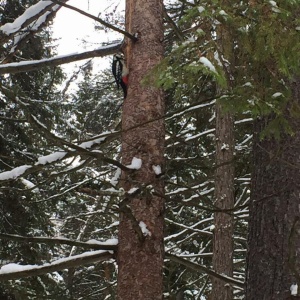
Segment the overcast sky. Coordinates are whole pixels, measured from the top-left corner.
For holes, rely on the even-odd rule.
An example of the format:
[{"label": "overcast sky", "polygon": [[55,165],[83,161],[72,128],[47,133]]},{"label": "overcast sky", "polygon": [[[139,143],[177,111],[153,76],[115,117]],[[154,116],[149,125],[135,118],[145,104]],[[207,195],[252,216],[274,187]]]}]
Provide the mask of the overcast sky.
[{"label": "overcast sky", "polygon": [[[94,49],[100,46],[102,42],[108,42],[113,40],[123,38],[118,34],[108,34],[101,30],[95,31],[94,27],[96,23],[95,21],[72,10],[62,7],[58,12],[54,20],[53,27],[54,38],[61,39],[57,42],[59,47],[57,48],[58,54],[65,54],[72,53],[84,50],[89,50]],[[123,9],[125,0],[69,0],[67,4],[74,6],[91,14],[97,16],[101,13],[101,18],[103,18],[107,8],[110,13],[114,7],[119,4],[118,8],[119,11]],[[109,58],[103,60],[103,64],[107,66]],[[76,65],[81,65],[83,62],[77,62]],[[82,40],[88,41],[84,45]],[[99,64],[99,59],[96,60]]]},{"label": "overcast sky", "polygon": [[[53,27],[54,31],[54,37],[61,38],[61,40],[58,48],[59,54],[65,54],[71,52],[78,51],[75,49],[82,49],[83,46],[81,40],[84,39],[94,44],[86,46],[93,48],[97,47],[97,43],[106,42],[112,39],[112,35],[108,35],[103,31],[98,31],[97,34],[94,30],[95,21],[67,8],[62,7],[55,18]],[[115,7],[119,2],[121,9],[124,1],[108,0],[69,0],[68,4],[76,7],[96,16],[98,16],[100,12],[103,18],[106,10],[111,11],[109,8]]]}]

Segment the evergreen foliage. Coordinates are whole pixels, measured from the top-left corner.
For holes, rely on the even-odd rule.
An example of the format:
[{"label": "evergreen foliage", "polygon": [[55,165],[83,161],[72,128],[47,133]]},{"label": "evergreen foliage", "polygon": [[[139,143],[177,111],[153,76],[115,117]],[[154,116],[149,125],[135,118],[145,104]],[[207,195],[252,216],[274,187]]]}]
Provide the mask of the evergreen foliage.
[{"label": "evergreen foliage", "polygon": [[[156,85],[166,91],[166,168],[164,175],[166,182],[166,252],[211,269],[213,222],[213,213],[219,209],[214,206],[215,128],[214,102],[219,101],[227,111],[235,115],[236,154],[234,164],[236,169],[235,190],[235,210],[228,212],[234,214],[235,228],[234,277],[242,282],[245,274],[246,237],[251,170],[252,119],[264,115],[274,115],[273,119],[266,125],[264,134],[280,138],[282,130],[291,134],[296,130],[284,117],[286,111],[295,116],[299,116],[299,107],[289,102],[291,96],[290,85],[294,74],[299,74],[299,1],[257,2],[254,6],[242,1],[225,6],[220,0],[208,1],[172,1],[165,7],[172,22],[165,17],[165,59],[144,81],[144,85]],[[0,77],[0,129],[0,171],[4,172],[21,165],[34,165],[41,156],[58,151],[67,151],[66,158],[39,167],[19,178],[1,182],[1,233],[18,234],[24,236],[60,236],[79,241],[99,240],[104,241],[117,236],[119,202],[125,193],[110,181],[117,174],[120,149],[119,133],[113,131],[118,127],[122,103],[121,94],[117,94],[109,70],[94,76],[89,61],[77,73],[83,75],[76,91],[60,93],[57,88],[64,78],[61,70],[48,68],[38,71]],[[113,260],[39,276],[1,283],[0,296],[5,299],[115,299],[117,265]],[[26,264],[41,264],[84,252],[79,246],[26,243],[0,239],[1,265],[11,262]],[[211,289],[209,276],[167,259],[165,265],[165,299],[175,299],[183,294],[184,299],[207,299]],[[31,37],[17,54],[23,59],[39,59],[52,56],[54,52],[50,45],[52,32],[47,30]],[[1,23],[10,22],[36,1],[6,1],[1,7]],[[218,32],[223,27],[229,30],[231,39],[227,41],[234,55],[229,59],[218,45]],[[105,141],[93,144],[87,151],[72,148],[67,142],[76,145],[99,136],[107,132]],[[1,47],[2,57],[8,56],[11,44],[5,44]],[[236,286],[235,299],[243,299],[243,291]],[[113,17],[107,12],[107,20]]]}]

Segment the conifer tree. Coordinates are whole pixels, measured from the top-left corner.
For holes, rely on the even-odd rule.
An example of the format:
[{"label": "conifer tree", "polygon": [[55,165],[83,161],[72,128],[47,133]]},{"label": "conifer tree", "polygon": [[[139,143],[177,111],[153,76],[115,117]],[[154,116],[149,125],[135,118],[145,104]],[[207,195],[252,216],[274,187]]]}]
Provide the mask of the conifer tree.
[{"label": "conifer tree", "polygon": [[[262,82],[260,90],[260,101],[265,104],[269,104],[269,109],[261,110],[265,114],[254,121],[253,170],[250,209],[246,283],[246,299],[283,299],[298,298],[297,286],[299,285],[299,256],[297,252],[299,248],[299,196],[299,185],[298,166],[299,158],[297,154],[299,147],[299,70],[297,54],[300,46],[297,40],[297,20],[299,20],[299,2],[272,2],[267,6],[254,1],[255,17],[257,22],[252,29],[256,37],[254,47],[261,49],[252,65],[259,71],[256,79]],[[261,47],[263,42],[265,51]],[[259,69],[256,63],[260,64]]]},{"label": "conifer tree", "polygon": [[[2,76],[0,89],[1,93],[1,117],[0,122],[1,134],[0,141],[1,145],[0,154],[1,159],[0,166],[1,171],[8,171],[20,164],[30,164],[34,161],[37,154],[37,148],[45,146],[45,139],[40,139],[35,130],[30,126],[27,118],[28,112],[40,117],[43,123],[50,125],[50,119],[54,118],[57,106],[49,104],[56,98],[54,85],[60,82],[62,75],[60,70],[56,68],[47,70]],[[36,191],[31,191],[30,187],[36,184],[34,178],[29,178],[7,183],[1,182],[0,194],[2,200],[0,206],[1,214],[0,218],[1,228],[1,233],[12,233],[24,236],[31,235],[38,231],[44,235],[52,234],[51,224],[49,220],[49,207],[35,203],[37,196]],[[24,243],[21,247],[12,240],[2,240],[0,251],[2,261],[11,262],[19,260],[26,264],[43,262],[49,258],[49,248]],[[44,293],[42,283],[52,285],[53,291],[57,287],[52,278],[45,276],[41,279],[33,278],[22,280],[18,283],[4,284],[1,289],[3,293],[2,297],[10,297],[18,299],[26,298],[28,294],[35,294],[41,297]],[[45,30],[38,36],[32,34],[17,52],[19,59],[39,59],[52,56],[53,52],[47,45],[51,39],[49,30]],[[24,12],[27,7],[36,3],[37,1],[13,1],[4,2],[1,13],[1,23],[11,22]],[[2,58],[9,57],[13,46],[9,43],[1,45]],[[17,60],[13,56],[9,59],[12,61]]]},{"label": "conifer tree", "polygon": [[[17,225],[22,237],[1,236],[4,245],[19,245],[33,233],[33,250],[40,247],[38,259],[27,255],[28,262],[41,264],[82,253],[82,249],[99,249],[99,242],[119,235],[119,245],[110,245],[115,254],[105,252],[105,261],[90,261],[88,266],[75,264],[49,276],[51,283],[41,276],[43,285],[24,285],[24,282],[42,282],[38,279],[22,280],[21,295],[55,296],[55,291],[60,290],[63,297],[77,299],[115,298],[118,290],[119,299],[138,299],[138,293],[144,299],[165,297],[171,299],[200,299],[204,297],[224,297],[222,290],[230,289],[229,297],[241,298],[244,288],[247,212],[250,170],[251,117],[259,116],[267,127],[257,121],[256,126],[262,134],[279,136],[278,128],[283,126],[285,133],[292,132],[298,107],[297,101],[289,102],[288,83],[295,70],[296,33],[297,20],[289,18],[294,4],[267,2],[256,6],[243,3],[172,1],[164,11],[161,1],[127,1],[126,33],[137,33],[138,41],[128,41],[124,48],[130,73],[128,95],[121,107],[117,92],[112,90],[112,79],[108,76],[95,77],[83,66],[84,79],[79,85],[79,91],[62,99],[48,89],[48,83],[57,78],[55,73],[41,71],[35,83],[33,73],[2,76],[3,107],[8,110],[1,120],[1,126],[9,129],[7,116],[18,130],[18,137],[11,129],[3,142],[7,148],[3,160],[16,148],[18,161],[2,164],[2,172],[26,163],[35,166],[21,176],[39,186],[40,193],[33,193],[33,188],[26,190],[30,204],[26,207],[18,197],[20,187],[24,193],[22,177],[1,182],[3,191],[10,191],[10,197],[22,204],[23,214],[32,211],[35,218],[30,226],[25,221]],[[218,262],[223,252],[216,253],[212,244],[214,239],[215,245],[225,239],[213,232],[213,215],[227,217],[225,227],[230,247],[226,250],[225,268],[218,268]],[[235,194],[233,195],[233,176],[226,184],[229,202],[225,207],[214,201],[215,197],[222,199],[223,190],[218,185],[226,174],[232,173],[232,159],[235,166]],[[256,134],[255,139],[256,163],[265,167],[263,155],[256,149],[275,146],[275,139],[259,140],[263,135]],[[67,155],[43,166],[35,164],[42,156],[53,152]],[[287,160],[291,151],[284,143],[288,140],[292,146],[295,141],[286,134],[281,145],[289,154],[274,156]],[[293,249],[294,231],[298,225],[296,218],[290,227],[289,249]],[[15,293],[17,285],[13,282],[2,286],[3,294]],[[254,174],[254,188],[260,193],[263,187],[255,182],[264,177],[256,170]],[[258,285],[253,269],[249,268],[249,287]],[[117,120],[122,110],[122,132],[114,130]],[[282,165],[273,166],[271,161],[271,169],[293,173]],[[24,58],[35,59],[31,50],[24,47]],[[55,238],[42,242],[34,242],[47,233]],[[163,228],[166,247],[163,284]],[[56,100],[36,106],[36,98]],[[44,57],[43,48],[36,42],[38,57]],[[107,54],[115,53],[122,43],[117,43]],[[116,182],[120,170],[115,173],[117,166],[123,170],[117,187]],[[275,22],[282,24],[280,34],[275,29]],[[8,258],[13,262],[20,262],[23,256],[22,252],[19,258]],[[165,35],[163,40],[162,15],[165,20]],[[166,89],[165,99],[157,86]],[[164,145],[164,118],[166,123],[166,141]],[[215,142],[217,138],[217,160],[215,165]],[[14,251],[7,246],[6,254],[13,255]],[[65,237],[65,243],[57,238],[58,233]],[[38,214],[41,207],[49,215]],[[164,201],[167,207],[164,227]],[[23,101],[14,103],[15,95]],[[233,130],[232,125],[233,113],[236,121]],[[250,220],[260,223],[251,214]],[[261,207],[253,201],[251,207]],[[293,250],[287,254],[293,260]],[[223,43],[221,29],[225,29]],[[11,89],[11,81],[18,90]],[[166,51],[163,59],[163,41]],[[21,152],[30,148],[30,154]],[[6,233],[15,233],[8,227]],[[16,209],[10,216],[20,213]],[[117,288],[117,263],[119,271]],[[257,228],[252,224],[251,233]],[[231,247],[235,250],[230,258]],[[11,187],[19,189],[12,193]],[[298,91],[294,88],[295,100]],[[119,144],[122,137],[122,152]],[[232,136],[234,130],[236,146]],[[43,253],[50,253],[45,259]],[[166,102],[166,115],[163,98]],[[121,219],[117,224],[119,212]],[[13,118],[17,110],[17,119]],[[263,117],[272,113],[272,117]]]},{"label": "conifer tree", "polygon": [[163,18],[162,13],[163,5],[162,1],[140,1],[126,0],[126,31],[139,35],[136,43],[129,42],[125,51],[129,72],[128,95],[123,104],[122,121],[122,163],[130,169],[122,171],[121,184],[127,194],[120,204],[120,217],[118,253],[118,284],[117,289],[118,299],[161,299],[163,291],[163,270],[164,248],[163,242],[164,232],[164,198],[162,173],[164,169],[164,103],[162,91],[156,88],[143,85],[142,80],[152,68],[159,63],[163,55]]}]

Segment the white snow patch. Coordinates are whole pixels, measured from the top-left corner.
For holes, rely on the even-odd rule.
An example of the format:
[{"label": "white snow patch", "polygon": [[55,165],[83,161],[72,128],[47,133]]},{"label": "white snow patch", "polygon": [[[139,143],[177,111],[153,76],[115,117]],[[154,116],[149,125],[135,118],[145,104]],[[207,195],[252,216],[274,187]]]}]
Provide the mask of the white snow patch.
[{"label": "white snow patch", "polygon": [[280,13],[282,11],[278,8],[273,6],[272,9],[272,11],[276,13]]},{"label": "white snow patch", "polygon": [[91,244],[106,245],[117,245],[118,243],[118,239],[116,238],[111,238],[113,239],[108,239],[105,241],[100,241],[93,239],[88,240],[86,243]]},{"label": "white snow patch", "polygon": [[32,167],[31,165],[24,165],[15,168],[9,171],[7,171],[0,173],[0,180],[3,180],[14,179],[18,177],[23,174],[26,170]]},{"label": "white snow patch", "polygon": [[229,150],[229,145],[225,143],[223,143],[221,147],[221,150]]},{"label": "white snow patch", "polygon": [[214,59],[217,61],[218,65],[222,67],[222,64],[220,60],[219,54],[216,50],[214,53]]},{"label": "white snow patch", "polygon": [[142,160],[138,158],[134,157],[133,158],[131,164],[126,166],[127,168],[131,169],[135,169],[137,170],[141,168],[142,164]]},{"label": "white snow patch", "polygon": [[131,188],[128,192],[128,194],[132,194],[136,192],[136,191],[140,189],[135,187],[133,188]]},{"label": "white snow patch", "polygon": [[296,284],[292,284],[290,288],[291,294],[291,295],[296,296],[298,293],[298,287],[297,282]]},{"label": "white snow patch", "polygon": [[203,6],[199,6],[198,8],[198,12],[201,13],[206,10],[205,9]]},{"label": "white snow patch", "polygon": [[0,27],[0,29],[4,34],[9,35],[19,30],[24,23],[29,19],[37,15],[48,6],[53,4],[53,2],[51,1],[41,1],[29,7],[22,15],[17,18],[11,23],[7,23]]},{"label": "white snow patch", "polygon": [[39,192],[39,190],[40,189],[36,188],[36,185],[30,181],[24,178],[20,178],[20,179],[24,185],[27,189],[31,189],[35,192]]},{"label": "white snow patch", "polygon": [[154,172],[156,175],[160,175],[162,172],[160,165],[152,165],[152,168]]},{"label": "white snow patch", "polygon": [[144,236],[148,236],[146,235],[150,236],[152,235],[150,231],[148,229],[146,224],[142,221],[140,221],[139,224],[140,227]]},{"label": "white snow patch", "polygon": [[215,73],[217,73],[217,72],[214,66],[206,57],[202,56],[199,60],[201,63],[211,71]]},{"label": "white snow patch", "polygon": [[252,122],[253,120],[253,118],[247,118],[245,119],[239,120],[234,122],[234,124],[238,124],[243,123]]},{"label": "white snow patch", "polygon": [[52,274],[48,274],[48,276],[52,276],[50,277],[52,278],[57,282],[64,282],[64,278],[57,272],[53,272]]},{"label": "white snow patch", "polygon": [[110,181],[110,183],[114,186],[116,186],[118,183],[118,181],[121,175],[121,170],[122,169],[118,168],[114,176]]},{"label": "white snow patch", "polygon": [[279,8],[278,7],[277,3],[275,1],[271,0],[268,2],[270,3],[272,7],[272,11],[278,13],[280,13],[281,12]]},{"label": "white snow patch", "polygon": [[101,138],[100,138],[93,140],[81,143],[79,146],[80,147],[86,149],[90,148],[95,144],[99,144],[105,140],[105,138],[103,137]]},{"label": "white snow patch", "polygon": [[215,225],[211,225],[209,228],[210,231],[213,231],[215,229]]},{"label": "white snow patch", "polygon": [[38,266],[36,265],[21,265],[13,263],[9,263],[1,267],[0,272],[0,274],[5,274],[15,272],[19,272],[32,269]]},{"label": "white snow patch", "polygon": [[271,0],[268,2],[274,7],[278,7],[276,2]]},{"label": "white snow patch", "polygon": [[220,10],[219,14],[223,16],[228,16],[228,15],[224,10]]},{"label": "white snow patch", "polygon": [[194,43],[195,41],[194,37],[188,37],[187,40],[186,40],[181,44],[185,46],[191,43]]},{"label": "white snow patch", "polygon": [[63,151],[61,152],[57,152],[50,154],[46,156],[43,156],[38,158],[38,162],[34,165],[45,165],[45,164],[54,162],[63,158],[68,153]]},{"label": "white snow patch", "polygon": [[277,92],[273,94],[272,97],[272,98],[276,98],[284,95],[280,92]]}]

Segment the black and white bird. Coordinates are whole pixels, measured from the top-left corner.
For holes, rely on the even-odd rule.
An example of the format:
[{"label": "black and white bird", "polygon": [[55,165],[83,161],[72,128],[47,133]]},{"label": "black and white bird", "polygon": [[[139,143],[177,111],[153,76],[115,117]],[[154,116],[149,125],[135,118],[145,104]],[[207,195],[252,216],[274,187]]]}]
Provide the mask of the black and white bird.
[{"label": "black and white bird", "polygon": [[125,62],[123,55],[119,54],[115,54],[113,57],[112,70],[118,89],[119,89],[120,85],[123,90],[124,95],[124,99],[125,99],[127,95],[128,77],[129,73],[127,68]]}]

